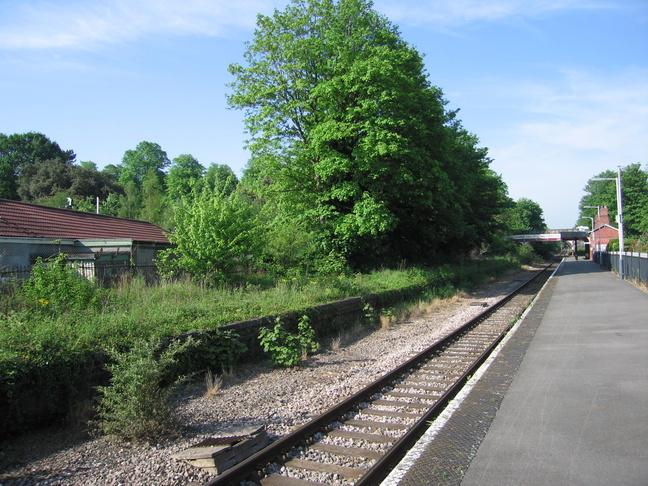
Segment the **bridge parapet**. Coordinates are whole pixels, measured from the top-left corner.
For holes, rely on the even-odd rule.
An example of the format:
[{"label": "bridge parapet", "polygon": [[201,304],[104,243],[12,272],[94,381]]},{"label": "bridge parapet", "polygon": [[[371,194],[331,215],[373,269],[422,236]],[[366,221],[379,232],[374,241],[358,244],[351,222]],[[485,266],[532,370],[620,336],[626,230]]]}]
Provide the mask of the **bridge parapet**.
[{"label": "bridge parapet", "polygon": [[579,240],[582,241],[589,241],[589,233],[584,231],[576,231],[571,229],[569,230],[547,230],[542,233],[532,233],[511,235],[507,238],[514,239],[515,241],[526,242],[546,242],[569,241]]}]

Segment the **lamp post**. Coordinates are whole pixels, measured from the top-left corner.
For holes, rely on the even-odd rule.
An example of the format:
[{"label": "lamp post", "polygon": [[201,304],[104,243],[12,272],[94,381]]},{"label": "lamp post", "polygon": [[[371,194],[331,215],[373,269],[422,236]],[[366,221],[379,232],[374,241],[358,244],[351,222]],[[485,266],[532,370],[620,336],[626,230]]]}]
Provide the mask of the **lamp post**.
[{"label": "lamp post", "polygon": [[[592,217],[583,217],[580,219],[590,219],[591,221],[591,232],[593,241],[593,245],[595,249],[596,246],[595,243],[594,224],[594,218]],[[590,253],[594,254],[594,249],[591,248]],[[592,258],[592,262],[593,261],[596,259]]]},{"label": "lamp post", "polygon": [[619,268],[620,278],[624,280],[624,239],[623,216],[622,193],[622,188],[621,167],[618,166],[617,178],[593,178],[592,181],[605,181],[612,180],[616,181],[617,205],[619,230]]},{"label": "lamp post", "polygon": [[[597,258],[599,249],[596,243],[596,234],[594,231],[594,218],[589,218],[592,219],[592,235],[593,243],[595,248],[594,252],[595,258],[596,256]],[[597,221],[600,226],[600,208],[603,206],[583,206],[583,208],[596,208],[597,210]],[[592,259],[595,260],[597,259]]]}]

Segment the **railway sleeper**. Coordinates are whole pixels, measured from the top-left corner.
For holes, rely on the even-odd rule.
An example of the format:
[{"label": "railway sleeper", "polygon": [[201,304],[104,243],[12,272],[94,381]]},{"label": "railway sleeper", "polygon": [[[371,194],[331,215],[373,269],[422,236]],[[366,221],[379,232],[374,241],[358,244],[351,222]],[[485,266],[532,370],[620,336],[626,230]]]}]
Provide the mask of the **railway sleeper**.
[{"label": "railway sleeper", "polygon": [[[428,382],[420,381],[401,385],[397,390],[417,390],[434,393],[435,392],[441,393],[447,388],[439,386],[434,386],[434,384]],[[421,384],[425,382],[427,384]]]},{"label": "railway sleeper", "polygon": [[410,398],[420,400],[425,400],[429,401],[436,402],[440,396],[436,394],[432,395],[423,393],[397,392],[390,392],[384,395],[388,397],[403,398]]},{"label": "railway sleeper", "polygon": [[416,420],[422,416],[422,414],[407,412],[400,412],[388,410],[381,410],[370,408],[364,408],[359,411],[363,414],[369,415],[399,418],[408,419],[412,419]]},{"label": "railway sleeper", "polygon": [[336,437],[352,439],[357,440],[363,440],[368,442],[387,443],[392,444],[397,438],[379,434],[373,434],[343,430],[331,430],[328,435],[331,437]]},{"label": "railway sleeper", "polygon": [[373,404],[376,405],[389,406],[399,408],[412,408],[416,409],[427,410],[431,405],[426,404],[416,403],[405,401],[380,399],[374,401]]},{"label": "railway sleeper", "polygon": [[422,370],[415,374],[411,375],[403,382],[399,384],[399,387],[407,386],[411,383],[426,383],[430,386],[434,386],[441,387],[455,383],[460,376],[461,375],[455,375],[455,377],[449,378],[444,377],[444,375],[439,375],[435,373],[428,373],[424,371],[426,370]]},{"label": "railway sleeper", "polygon": [[382,451],[368,449],[357,447],[348,447],[331,444],[327,444],[318,442],[311,445],[309,449],[321,452],[338,455],[343,455],[376,460],[381,458],[384,454]]},{"label": "railway sleeper", "polygon": [[409,428],[407,425],[399,423],[384,422],[378,421],[364,420],[360,420],[352,419],[344,422],[345,425],[351,426],[359,428],[374,428],[378,429],[401,430],[405,430]]},{"label": "railway sleeper", "polygon": [[261,486],[302,486],[321,485],[326,483],[309,481],[307,480],[295,478],[291,478],[274,474],[260,480]]},{"label": "railway sleeper", "polygon": [[301,459],[292,459],[285,463],[285,466],[294,469],[300,469],[308,471],[318,472],[330,474],[336,474],[345,478],[358,479],[366,472],[366,470],[333,464],[323,463]]}]

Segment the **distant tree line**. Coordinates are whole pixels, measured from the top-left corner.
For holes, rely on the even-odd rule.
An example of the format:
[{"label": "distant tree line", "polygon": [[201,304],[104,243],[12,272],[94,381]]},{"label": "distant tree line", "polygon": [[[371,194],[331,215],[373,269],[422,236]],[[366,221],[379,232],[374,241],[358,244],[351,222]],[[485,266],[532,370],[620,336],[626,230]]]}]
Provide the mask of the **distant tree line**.
[{"label": "distant tree line", "polygon": [[[92,161],[76,162],[76,154],[71,150],[65,150],[42,133],[30,132],[21,134],[0,135],[0,197],[14,200],[91,212],[96,212],[96,198],[100,199],[99,213],[125,218],[146,220],[171,231],[173,225],[173,214],[174,206],[196,189],[203,187],[213,188],[227,185],[230,191],[234,190],[238,181],[232,169],[226,165],[212,164],[206,169],[192,155],[180,155],[171,161],[158,144],[145,141],[139,143],[135,149],[126,151],[120,163],[108,165],[100,171]],[[68,198],[72,201],[71,207]]]},{"label": "distant tree line", "polygon": [[160,258],[168,275],[180,270],[221,281],[246,268],[261,268],[271,273],[336,272],[409,264],[435,264],[477,253],[511,251],[511,244],[502,238],[514,229],[544,229],[541,207],[526,198],[514,203],[501,176],[491,170],[487,149],[479,146],[479,139],[463,127],[455,111],[447,110],[442,90],[429,82],[420,54],[402,39],[396,27],[374,10],[368,0],[296,0],[271,16],[259,15],[254,40],[248,43],[243,64],[232,64],[230,107],[244,111],[251,157],[240,181],[228,165],[203,166],[188,153],[171,160],[158,144],[144,141],[125,153],[121,162],[99,170],[92,162],[76,163],[74,151],[64,150],[41,133],[0,135],[0,197],[59,206],[72,197],[74,209],[93,211],[95,197],[101,198],[100,213],[149,221],[168,230],[177,247]]}]

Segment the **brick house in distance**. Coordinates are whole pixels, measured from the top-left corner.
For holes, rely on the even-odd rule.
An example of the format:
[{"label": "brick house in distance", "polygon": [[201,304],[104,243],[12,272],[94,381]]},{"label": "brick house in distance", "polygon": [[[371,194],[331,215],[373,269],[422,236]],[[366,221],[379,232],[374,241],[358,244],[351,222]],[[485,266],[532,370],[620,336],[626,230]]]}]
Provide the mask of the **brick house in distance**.
[{"label": "brick house in distance", "polygon": [[[44,258],[61,253],[66,254],[68,261],[83,262],[84,273],[90,276],[105,277],[110,271],[108,267],[121,263],[123,268],[130,265],[139,266],[153,266],[157,252],[171,246],[162,228],[147,222],[39,205],[4,199],[0,199],[0,278],[12,273],[19,275],[29,270],[38,257]],[[104,271],[98,272],[102,266]]]},{"label": "brick house in distance", "polygon": [[593,251],[605,251],[610,240],[619,238],[619,229],[610,225],[608,208],[604,206],[599,208],[598,214],[594,219],[594,227],[592,232],[590,232],[590,244]]}]

